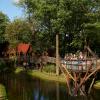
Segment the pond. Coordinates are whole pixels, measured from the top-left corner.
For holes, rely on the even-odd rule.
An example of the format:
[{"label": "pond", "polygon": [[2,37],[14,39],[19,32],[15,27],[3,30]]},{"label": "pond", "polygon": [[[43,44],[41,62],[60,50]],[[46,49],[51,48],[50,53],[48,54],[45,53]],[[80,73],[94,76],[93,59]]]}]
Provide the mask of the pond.
[{"label": "pond", "polygon": [[25,73],[19,73],[21,74],[17,75],[11,73],[7,74],[8,73],[2,73],[4,74],[0,75],[0,84],[3,84],[5,86],[7,93],[8,100],[74,100],[72,99],[77,100],[99,100],[100,96],[100,91],[94,92],[94,95],[86,97],[87,96],[76,96],[78,97],[70,96],[68,95],[67,92],[66,84],[62,84],[58,82],[44,81],[37,78],[32,77],[28,75],[24,72]]}]

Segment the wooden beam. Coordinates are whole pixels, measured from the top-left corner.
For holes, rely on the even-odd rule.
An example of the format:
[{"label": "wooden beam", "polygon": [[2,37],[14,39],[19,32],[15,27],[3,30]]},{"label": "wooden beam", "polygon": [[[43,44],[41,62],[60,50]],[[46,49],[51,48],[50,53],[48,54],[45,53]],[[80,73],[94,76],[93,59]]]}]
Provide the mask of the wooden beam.
[{"label": "wooden beam", "polygon": [[90,95],[91,89],[95,80],[95,76],[92,80],[91,84],[88,91],[88,95],[89,93]]},{"label": "wooden beam", "polygon": [[100,66],[96,69],[90,74],[86,77],[85,81],[87,81],[96,71],[100,70]]},{"label": "wooden beam", "polygon": [[62,64],[62,66],[65,70],[66,72],[73,81],[75,82],[75,79],[74,78],[67,69],[66,66],[67,65]]},{"label": "wooden beam", "polygon": [[73,73],[75,81],[74,85],[75,87],[75,92],[74,90],[75,94],[76,95],[77,95],[78,89],[77,78],[76,73],[74,71]]},{"label": "wooden beam", "polygon": [[61,66],[60,68],[66,80],[67,85],[69,94],[71,95],[71,91],[69,83],[69,78],[68,74],[66,75],[63,70]]},{"label": "wooden beam", "polygon": [[85,46],[85,47],[93,57],[97,57],[95,53],[91,50],[89,46]]}]

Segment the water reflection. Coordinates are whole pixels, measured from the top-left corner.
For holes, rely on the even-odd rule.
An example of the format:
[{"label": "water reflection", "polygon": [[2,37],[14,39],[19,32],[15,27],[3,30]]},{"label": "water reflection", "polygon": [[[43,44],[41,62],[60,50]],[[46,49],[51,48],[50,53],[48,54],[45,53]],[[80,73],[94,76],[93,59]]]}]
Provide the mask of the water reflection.
[{"label": "water reflection", "polygon": [[77,100],[100,100],[98,99],[99,97],[97,96],[100,96],[100,92],[99,91],[99,95],[91,97],[91,95],[88,99],[88,97],[80,96],[78,97],[68,96],[66,89],[66,85],[58,83],[59,82],[55,82],[43,81],[36,78],[33,78],[29,76],[25,73],[23,73],[19,75],[10,74],[2,73],[4,74],[0,75],[0,83],[4,84],[6,88],[8,95],[8,99],[11,100],[74,100],[72,99]]}]

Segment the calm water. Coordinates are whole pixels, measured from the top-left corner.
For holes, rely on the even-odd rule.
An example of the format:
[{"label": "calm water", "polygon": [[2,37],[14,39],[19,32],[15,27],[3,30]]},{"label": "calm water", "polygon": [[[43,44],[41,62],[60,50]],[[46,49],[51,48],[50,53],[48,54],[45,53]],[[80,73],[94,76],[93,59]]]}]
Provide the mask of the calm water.
[{"label": "calm water", "polygon": [[98,91],[94,92],[94,94],[90,96],[86,97],[80,96],[76,97],[68,96],[66,86],[65,84],[61,84],[57,82],[53,82],[43,81],[36,78],[31,77],[24,73],[19,74],[21,75],[8,74],[4,74],[0,75],[0,83],[2,83],[6,88],[6,89],[8,96],[8,100],[74,100],[72,99],[77,100],[100,100],[100,91]]}]

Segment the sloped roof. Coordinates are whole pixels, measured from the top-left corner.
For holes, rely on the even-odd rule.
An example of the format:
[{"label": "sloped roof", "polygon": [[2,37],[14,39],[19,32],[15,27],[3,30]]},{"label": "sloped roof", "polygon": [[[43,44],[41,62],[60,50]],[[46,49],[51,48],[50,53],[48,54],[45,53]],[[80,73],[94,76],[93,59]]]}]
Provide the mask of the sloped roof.
[{"label": "sloped roof", "polygon": [[25,54],[26,53],[27,53],[31,45],[29,44],[22,43],[18,44],[17,48],[17,52],[21,53],[19,52],[21,52]]}]

